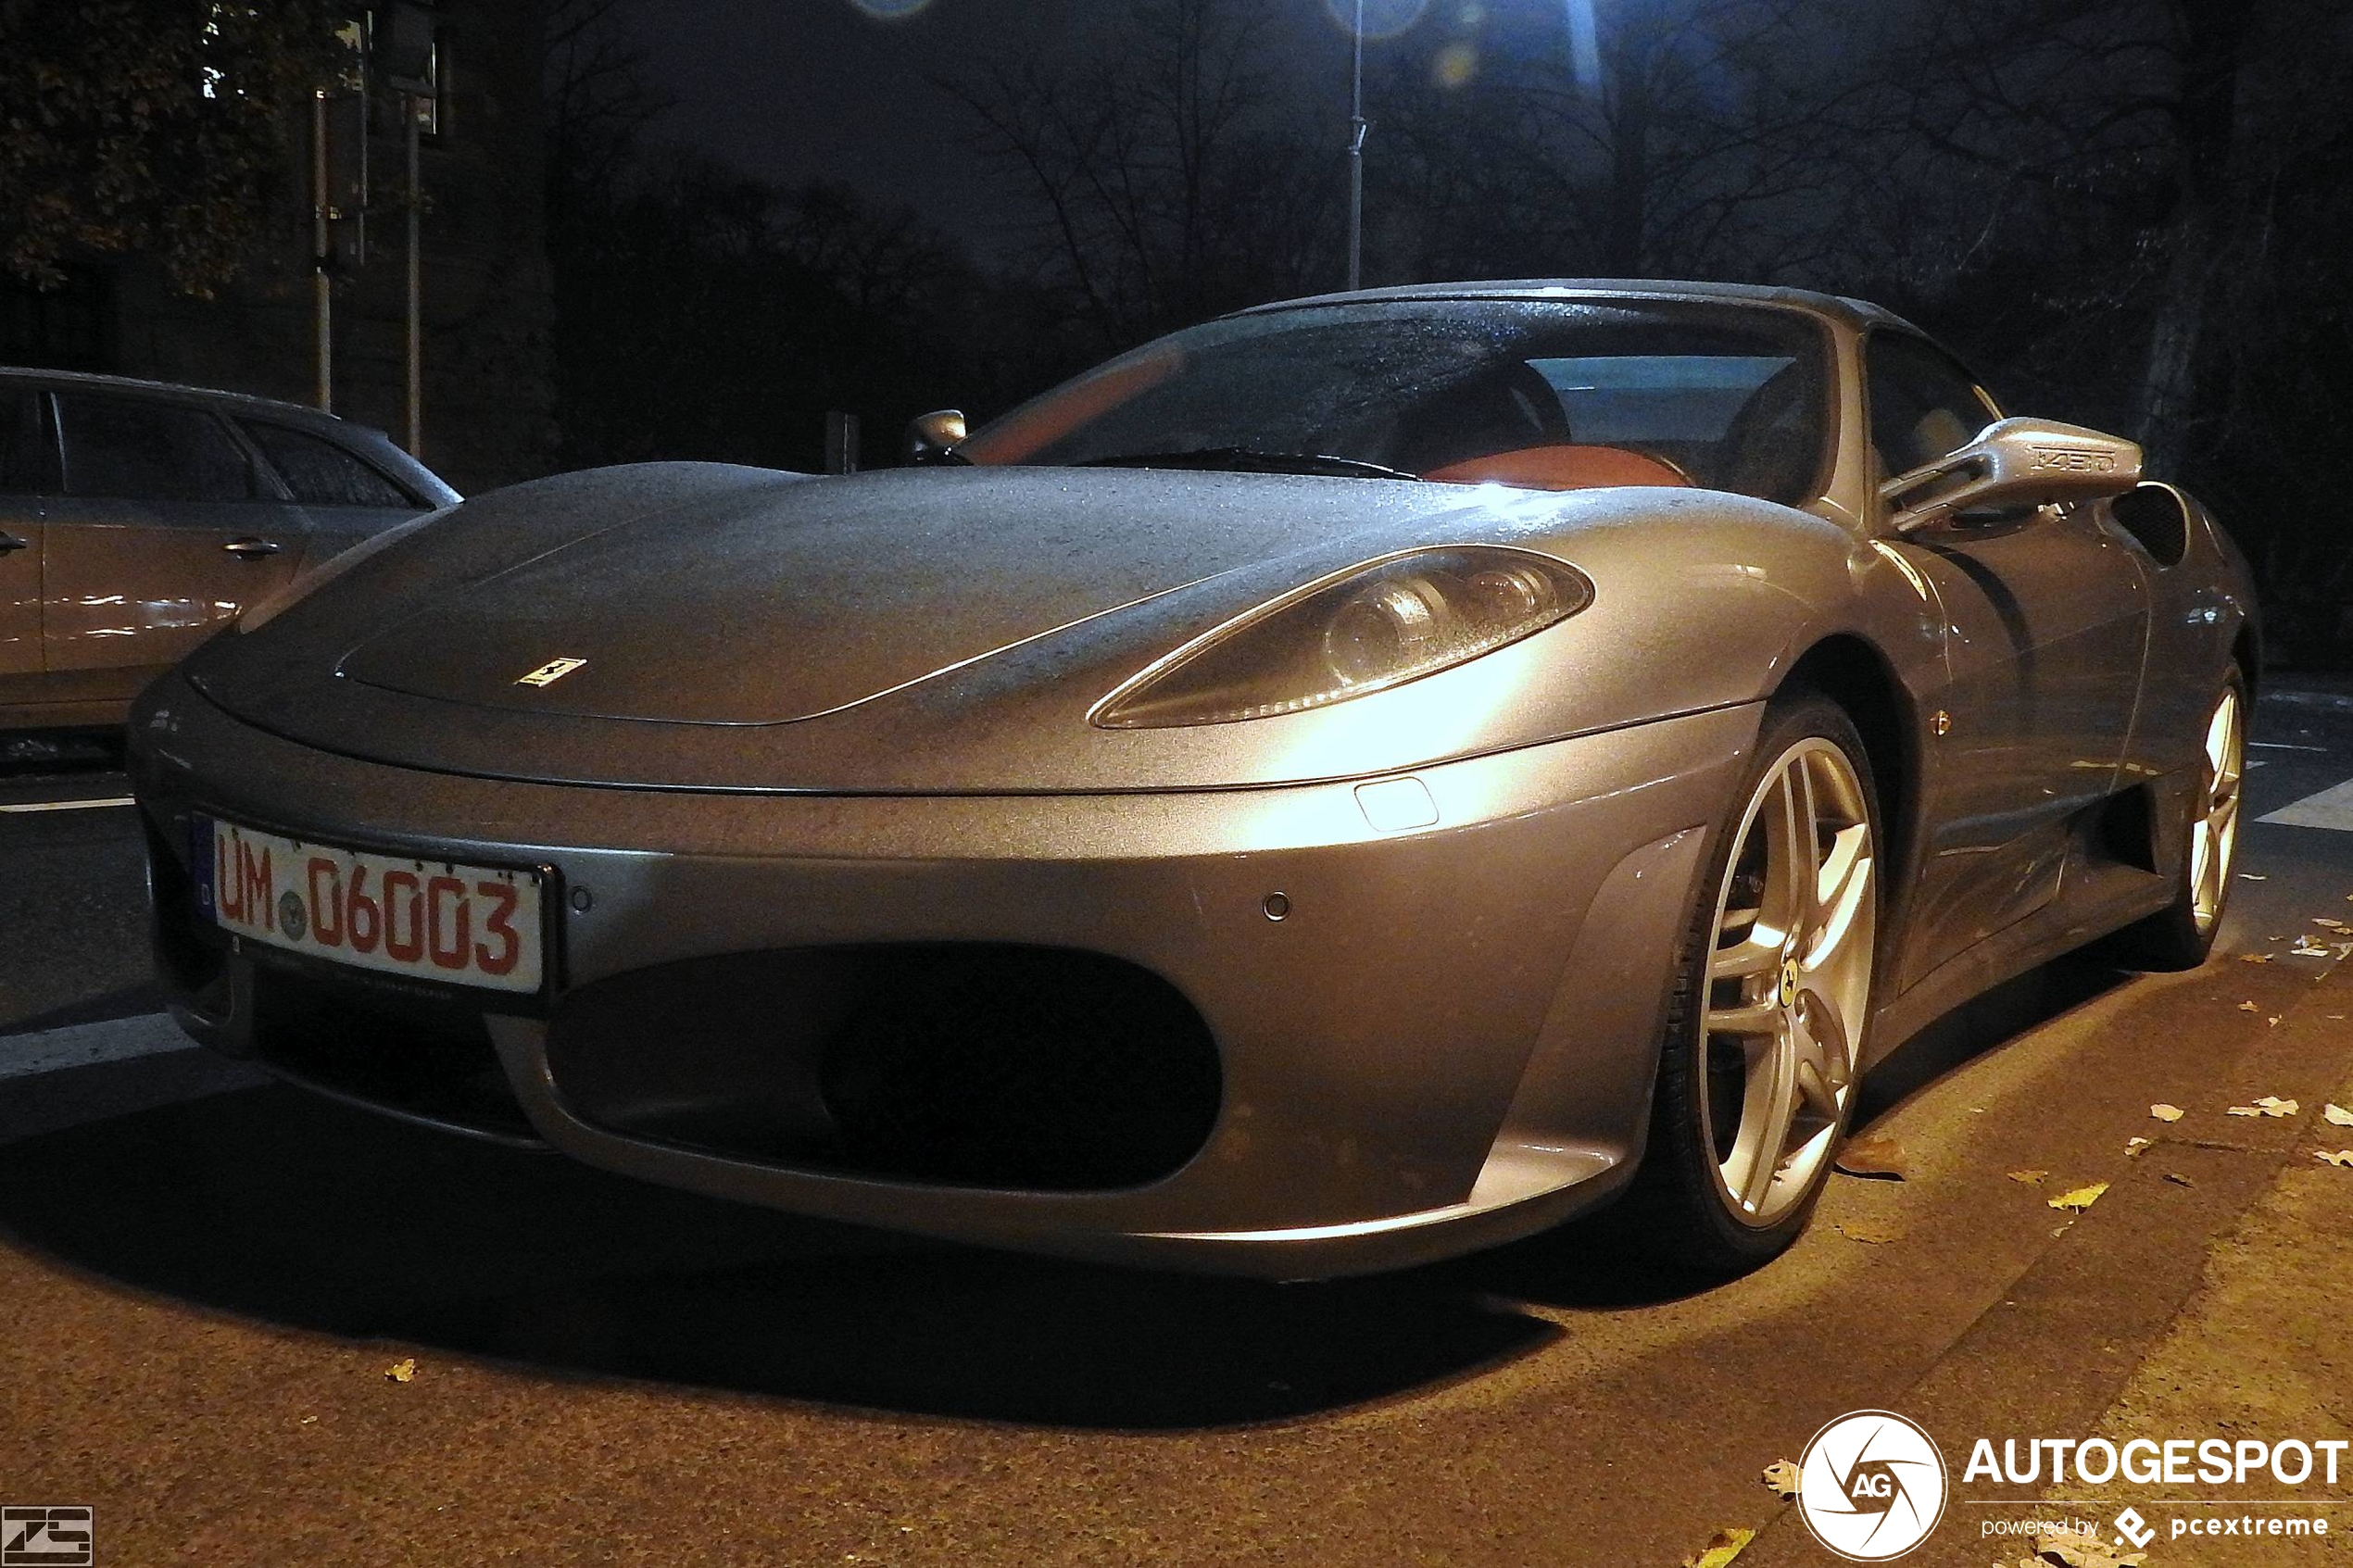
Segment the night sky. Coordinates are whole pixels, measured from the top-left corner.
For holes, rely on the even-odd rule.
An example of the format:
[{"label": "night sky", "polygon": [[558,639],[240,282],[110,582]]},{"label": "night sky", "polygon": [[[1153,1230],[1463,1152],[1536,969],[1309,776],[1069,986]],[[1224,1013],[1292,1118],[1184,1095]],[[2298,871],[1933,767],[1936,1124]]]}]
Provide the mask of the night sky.
[{"label": "night sky", "polygon": [[[711,152],[749,172],[787,183],[817,177],[847,181],[875,203],[911,206],[985,254],[1007,240],[1007,180],[999,170],[975,162],[968,116],[929,79],[965,71],[979,58],[1031,53],[1051,57],[1081,54],[1095,44],[1104,17],[1126,10],[1126,0],[919,0],[912,13],[892,19],[873,13],[906,8],[907,0],[639,0],[623,19],[647,49],[650,82],[676,102],[655,128],[656,137]],[[1346,143],[1348,34],[1327,7],[1353,8],[1353,0],[1265,0],[1279,35],[1284,77],[1327,107],[1334,148]],[[1368,77],[1403,51],[1428,51],[1447,34],[1478,23],[1482,7],[1464,0],[1365,0]]]}]

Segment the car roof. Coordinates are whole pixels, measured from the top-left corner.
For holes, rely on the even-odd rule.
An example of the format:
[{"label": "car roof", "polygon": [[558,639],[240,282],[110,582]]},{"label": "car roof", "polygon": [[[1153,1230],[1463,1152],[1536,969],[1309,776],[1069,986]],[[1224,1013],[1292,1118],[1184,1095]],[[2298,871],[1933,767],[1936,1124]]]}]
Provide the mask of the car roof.
[{"label": "car roof", "polygon": [[40,383],[54,387],[76,387],[121,392],[172,400],[224,405],[248,412],[312,423],[331,423],[360,430],[336,416],[302,404],[249,394],[116,375],[47,369],[0,365],[0,380]]},{"label": "car roof", "polygon": [[1705,300],[1796,308],[1840,322],[1856,330],[1881,324],[1917,332],[1920,330],[1893,313],[1866,301],[1808,290],[1773,285],[1655,280],[1544,279],[1459,282],[1417,284],[1322,295],[1253,307],[1236,315],[1337,303],[1464,299],[1544,299],[1602,297]]}]

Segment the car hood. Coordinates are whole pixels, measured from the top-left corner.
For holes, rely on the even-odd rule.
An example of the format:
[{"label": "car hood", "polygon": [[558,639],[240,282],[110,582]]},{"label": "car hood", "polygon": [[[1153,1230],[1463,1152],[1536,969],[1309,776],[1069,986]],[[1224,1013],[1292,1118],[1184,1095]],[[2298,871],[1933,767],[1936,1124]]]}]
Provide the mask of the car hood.
[{"label": "car hood", "polygon": [[[1214,477],[1001,470],[901,474],[766,487],[725,497],[698,495],[608,526],[471,582],[445,588],[346,654],[341,672],[372,687],[472,706],[579,717],[715,724],[775,724],[824,715],[1281,551],[1290,535],[1244,483],[1221,485]],[[1372,488],[1362,482],[1322,480],[1321,528],[1354,531]],[[560,661],[577,660],[553,680],[538,673]]]},{"label": "car hood", "polygon": [[[182,671],[205,698],[268,732],[335,753],[435,771],[622,787],[856,794],[1014,793],[1238,786],[1370,774],[1749,698],[1800,621],[1852,595],[1849,573],[1878,560],[1837,524],[1763,502],[1695,490],[1535,491],[1315,476],[1071,469],[930,469],[824,479],[712,465],[669,464],[576,472],[475,497],[247,631],[215,637]],[[1474,543],[1542,549],[1580,568],[1599,588],[1593,607],[1545,633],[1384,696],[1239,724],[1112,731],[1088,721],[1094,703],[1193,637],[1323,576],[1403,549]],[[552,680],[525,680],[559,661],[575,661]]]}]

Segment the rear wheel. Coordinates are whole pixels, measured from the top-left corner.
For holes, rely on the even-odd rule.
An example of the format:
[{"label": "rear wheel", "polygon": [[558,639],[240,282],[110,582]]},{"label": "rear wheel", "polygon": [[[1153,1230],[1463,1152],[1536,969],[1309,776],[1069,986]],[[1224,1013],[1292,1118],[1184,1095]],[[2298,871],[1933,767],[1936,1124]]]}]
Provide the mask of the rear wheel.
[{"label": "rear wheel", "polygon": [[1666,1030],[1650,1144],[1635,1200],[1658,1247],[1678,1261],[1720,1273],[1753,1267],[1780,1252],[1802,1231],[1852,1112],[1876,959],[1880,897],[1876,802],[1866,753],[1846,713],[1823,697],[1808,695],[1777,702],[1768,712],[1751,771],[1719,837],[1687,942]]},{"label": "rear wheel", "polygon": [[2235,665],[2229,671],[2208,718],[2198,786],[2189,797],[2184,846],[2172,905],[2118,934],[2115,956],[2128,966],[2151,970],[2184,970],[2198,967],[2209,954],[2227,906],[2234,873],[2246,742],[2246,688]]}]

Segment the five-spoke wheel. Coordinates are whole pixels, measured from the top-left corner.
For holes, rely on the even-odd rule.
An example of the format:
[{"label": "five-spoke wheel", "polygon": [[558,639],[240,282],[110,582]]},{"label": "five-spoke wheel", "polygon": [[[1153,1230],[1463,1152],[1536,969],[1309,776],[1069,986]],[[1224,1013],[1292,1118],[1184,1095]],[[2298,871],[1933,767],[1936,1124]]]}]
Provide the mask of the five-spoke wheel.
[{"label": "five-spoke wheel", "polygon": [[1846,1119],[1858,1067],[1855,1049],[1869,1002],[1877,920],[1876,857],[1871,813],[1856,766],[1831,739],[1810,735],[1789,746],[1770,764],[1742,815],[1737,847],[1718,896],[1705,1000],[1701,1019],[1704,1084],[1698,1105],[1703,1139],[1713,1152],[1722,1196],[1743,1220],[1769,1225],[1809,1193]]},{"label": "five-spoke wheel", "polygon": [[2108,948],[2114,960],[2134,967],[2158,971],[2196,968],[2209,954],[2226,909],[2234,874],[2245,759],[2247,699],[2243,675],[2234,665],[2225,674],[2206,722],[2202,747],[2192,769],[2184,769],[2179,799],[2186,819],[2181,830],[2172,904],[2118,934]]},{"label": "five-spoke wheel", "polygon": [[1872,993],[1881,899],[1877,804],[1867,753],[1847,714],[1821,696],[1790,692],[1768,708],[1751,766],[1715,841],[1661,1047],[1660,1085],[1637,1201],[1645,1191],[1659,1239],[1680,1259],[1718,1272],[1751,1267],[1783,1248],[1800,1231],[1853,1110]]}]

